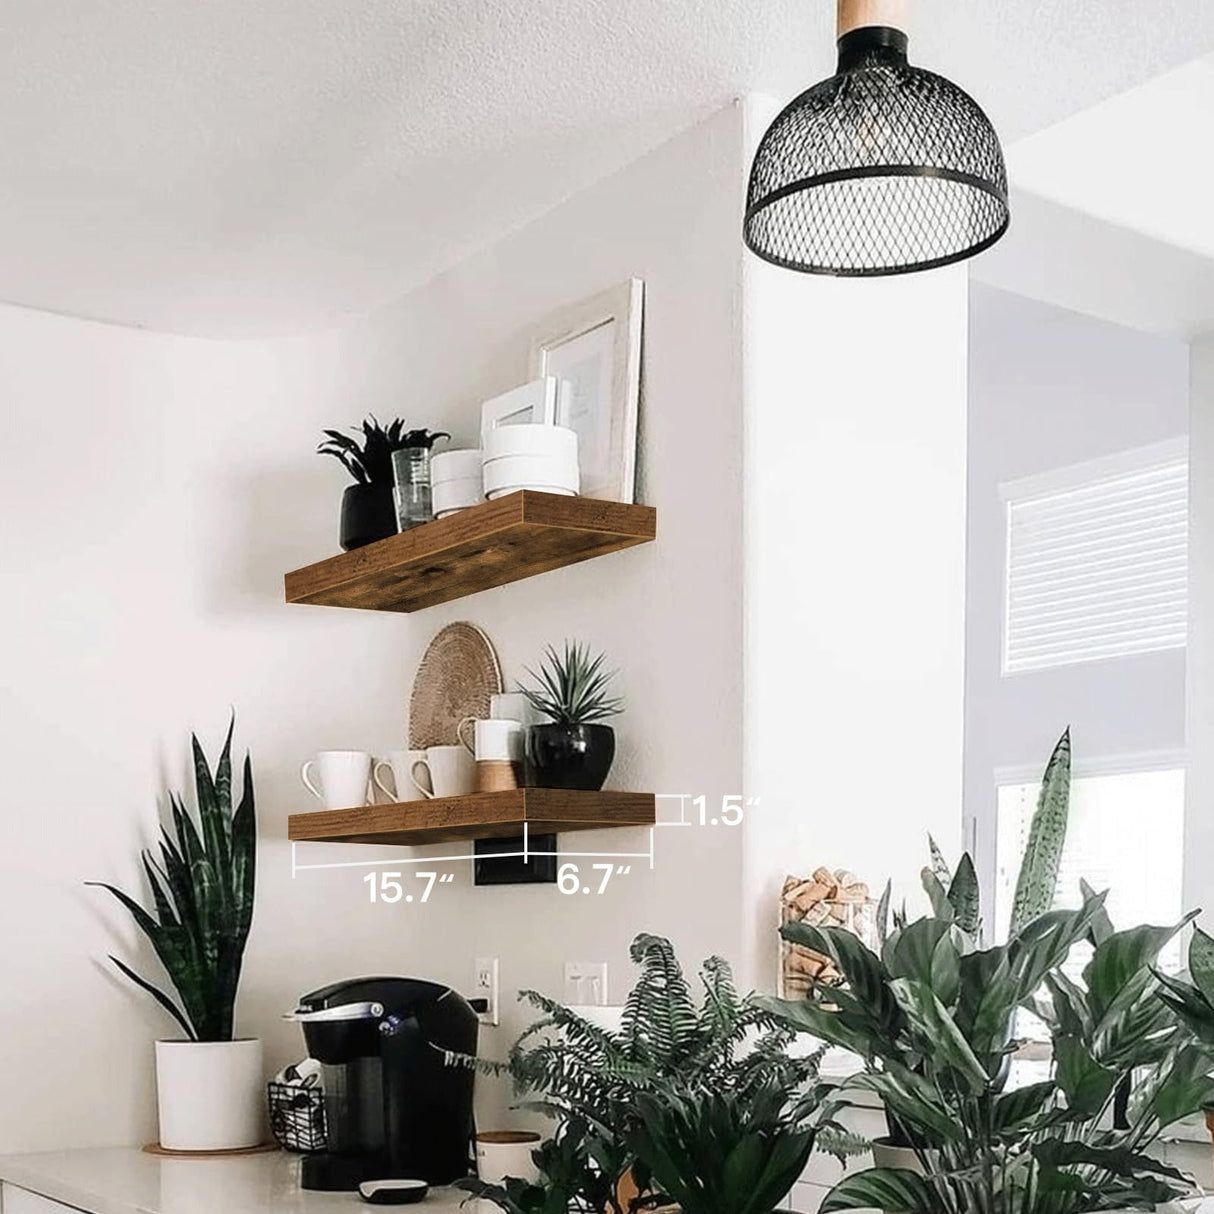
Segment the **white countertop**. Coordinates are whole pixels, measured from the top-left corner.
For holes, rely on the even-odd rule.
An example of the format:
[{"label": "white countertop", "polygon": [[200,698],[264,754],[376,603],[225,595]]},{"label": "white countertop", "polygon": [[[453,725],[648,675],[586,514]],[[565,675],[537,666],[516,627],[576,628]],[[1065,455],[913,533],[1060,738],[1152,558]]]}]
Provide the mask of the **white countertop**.
[{"label": "white countertop", "polygon": [[[331,1214],[372,1209],[354,1193],[304,1192],[299,1186],[299,1156],[281,1152],[226,1158],[183,1159],[152,1156],[134,1147],[0,1156],[0,1180],[92,1214],[263,1214],[272,1210],[284,1214]],[[469,1195],[459,1190],[435,1188],[415,1209],[421,1214],[452,1214]],[[498,1214],[495,1205],[475,1200],[469,1202],[464,1214]]]}]

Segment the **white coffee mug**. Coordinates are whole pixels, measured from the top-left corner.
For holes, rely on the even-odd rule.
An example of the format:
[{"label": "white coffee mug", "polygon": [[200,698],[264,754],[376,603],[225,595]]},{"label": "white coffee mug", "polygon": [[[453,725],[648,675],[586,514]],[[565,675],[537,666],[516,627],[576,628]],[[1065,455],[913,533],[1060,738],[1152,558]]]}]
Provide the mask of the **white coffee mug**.
[{"label": "white coffee mug", "polygon": [[[414,761],[410,769],[410,779],[414,787],[427,799],[468,795],[474,791],[475,769],[472,755],[463,744],[428,747],[423,757]],[[418,776],[429,776],[429,790],[422,779]]]},{"label": "white coffee mug", "polygon": [[[425,760],[426,754],[425,750],[397,750],[389,752],[388,758],[379,760],[373,766],[373,779],[376,786],[394,803],[400,803],[423,799],[423,792],[416,787],[411,774],[414,764]],[[384,773],[389,773],[391,777],[391,786],[385,782]]]},{"label": "white coffee mug", "polygon": [[[370,801],[371,754],[363,751],[336,750],[318,752],[316,759],[305,762],[301,769],[301,779],[307,789],[329,809],[339,809],[364,806]],[[317,768],[319,775],[319,788],[313,781],[310,773]]]},{"label": "white coffee mug", "polygon": [[541,1136],[536,1132],[507,1130],[481,1132],[476,1135],[476,1157],[478,1177],[483,1184],[501,1185],[509,1176],[534,1183],[538,1180],[538,1172],[531,1155],[540,1146]]},{"label": "white coffee mug", "polygon": [[[523,761],[523,725],[516,720],[504,719],[479,719],[467,717],[460,722],[457,732],[460,739],[477,761],[489,760],[519,762]],[[470,743],[467,734],[470,725],[473,739]]]}]

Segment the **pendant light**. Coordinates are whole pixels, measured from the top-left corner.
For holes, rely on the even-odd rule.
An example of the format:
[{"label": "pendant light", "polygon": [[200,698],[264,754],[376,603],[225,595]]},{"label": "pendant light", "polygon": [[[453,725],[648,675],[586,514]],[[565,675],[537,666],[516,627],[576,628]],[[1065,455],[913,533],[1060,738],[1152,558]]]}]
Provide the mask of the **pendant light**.
[{"label": "pendant light", "polygon": [[751,171],[744,225],[744,243],[763,260],[797,271],[844,276],[880,276],[930,269],[971,257],[994,244],[1009,227],[1006,168],[998,137],[983,111],[969,95],[942,76],[908,65],[905,0],[838,0],[838,73],[801,94],[776,118],[760,143]]}]

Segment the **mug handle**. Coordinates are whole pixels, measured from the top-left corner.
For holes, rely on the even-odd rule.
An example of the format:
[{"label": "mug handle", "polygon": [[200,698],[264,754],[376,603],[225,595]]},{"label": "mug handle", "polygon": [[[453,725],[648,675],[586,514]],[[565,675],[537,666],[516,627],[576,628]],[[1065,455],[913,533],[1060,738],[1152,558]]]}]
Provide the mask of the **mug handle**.
[{"label": "mug handle", "polygon": [[381,768],[387,768],[389,773],[393,772],[389,761],[381,759],[375,762],[373,766],[373,781],[375,786],[389,798],[393,803],[399,799],[399,794],[394,786],[395,782],[393,777],[393,787],[389,788],[381,778]]},{"label": "mug handle", "polygon": [[[472,716],[466,716],[459,723],[456,729],[456,735],[459,741],[474,758],[476,757],[475,746],[466,739],[464,735],[465,726],[471,723],[474,729],[477,718]],[[475,738],[475,732],[472,737]]]},{"label": "mug handle", "polygon": [[425,799],[433,799],[435,795],[433,791],[429,790],[420,783],[417,778],[416,771],[420,767],[430,774],[428,762],[424,759],[418,759],[413,762],[410,769],[410,779],[414,786],[422,795]]},{"label": "mug handle", "polygon": [[314,785],[309,777],[309,771],[315,767],[315,760],[309,760],[302,765],[300,774],[302,782],[305,786],[315,797],[323,802],[324,798],[322,792]]}]

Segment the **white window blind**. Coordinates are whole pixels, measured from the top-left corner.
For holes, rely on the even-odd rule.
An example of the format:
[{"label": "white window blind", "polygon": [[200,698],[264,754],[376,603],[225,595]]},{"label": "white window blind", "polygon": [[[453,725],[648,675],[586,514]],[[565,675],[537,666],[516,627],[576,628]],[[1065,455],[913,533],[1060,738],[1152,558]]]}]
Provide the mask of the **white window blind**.
[{"label": "white window blind", "polygon": [[1127,454],[1113,471],[1108,464],[1090,465],[1005,488],[1007,511],[1007,560],[1003,669],[1005,674],[1185,646],[1187,637],[1188,461],[1182,449],[1171,445]]}]

